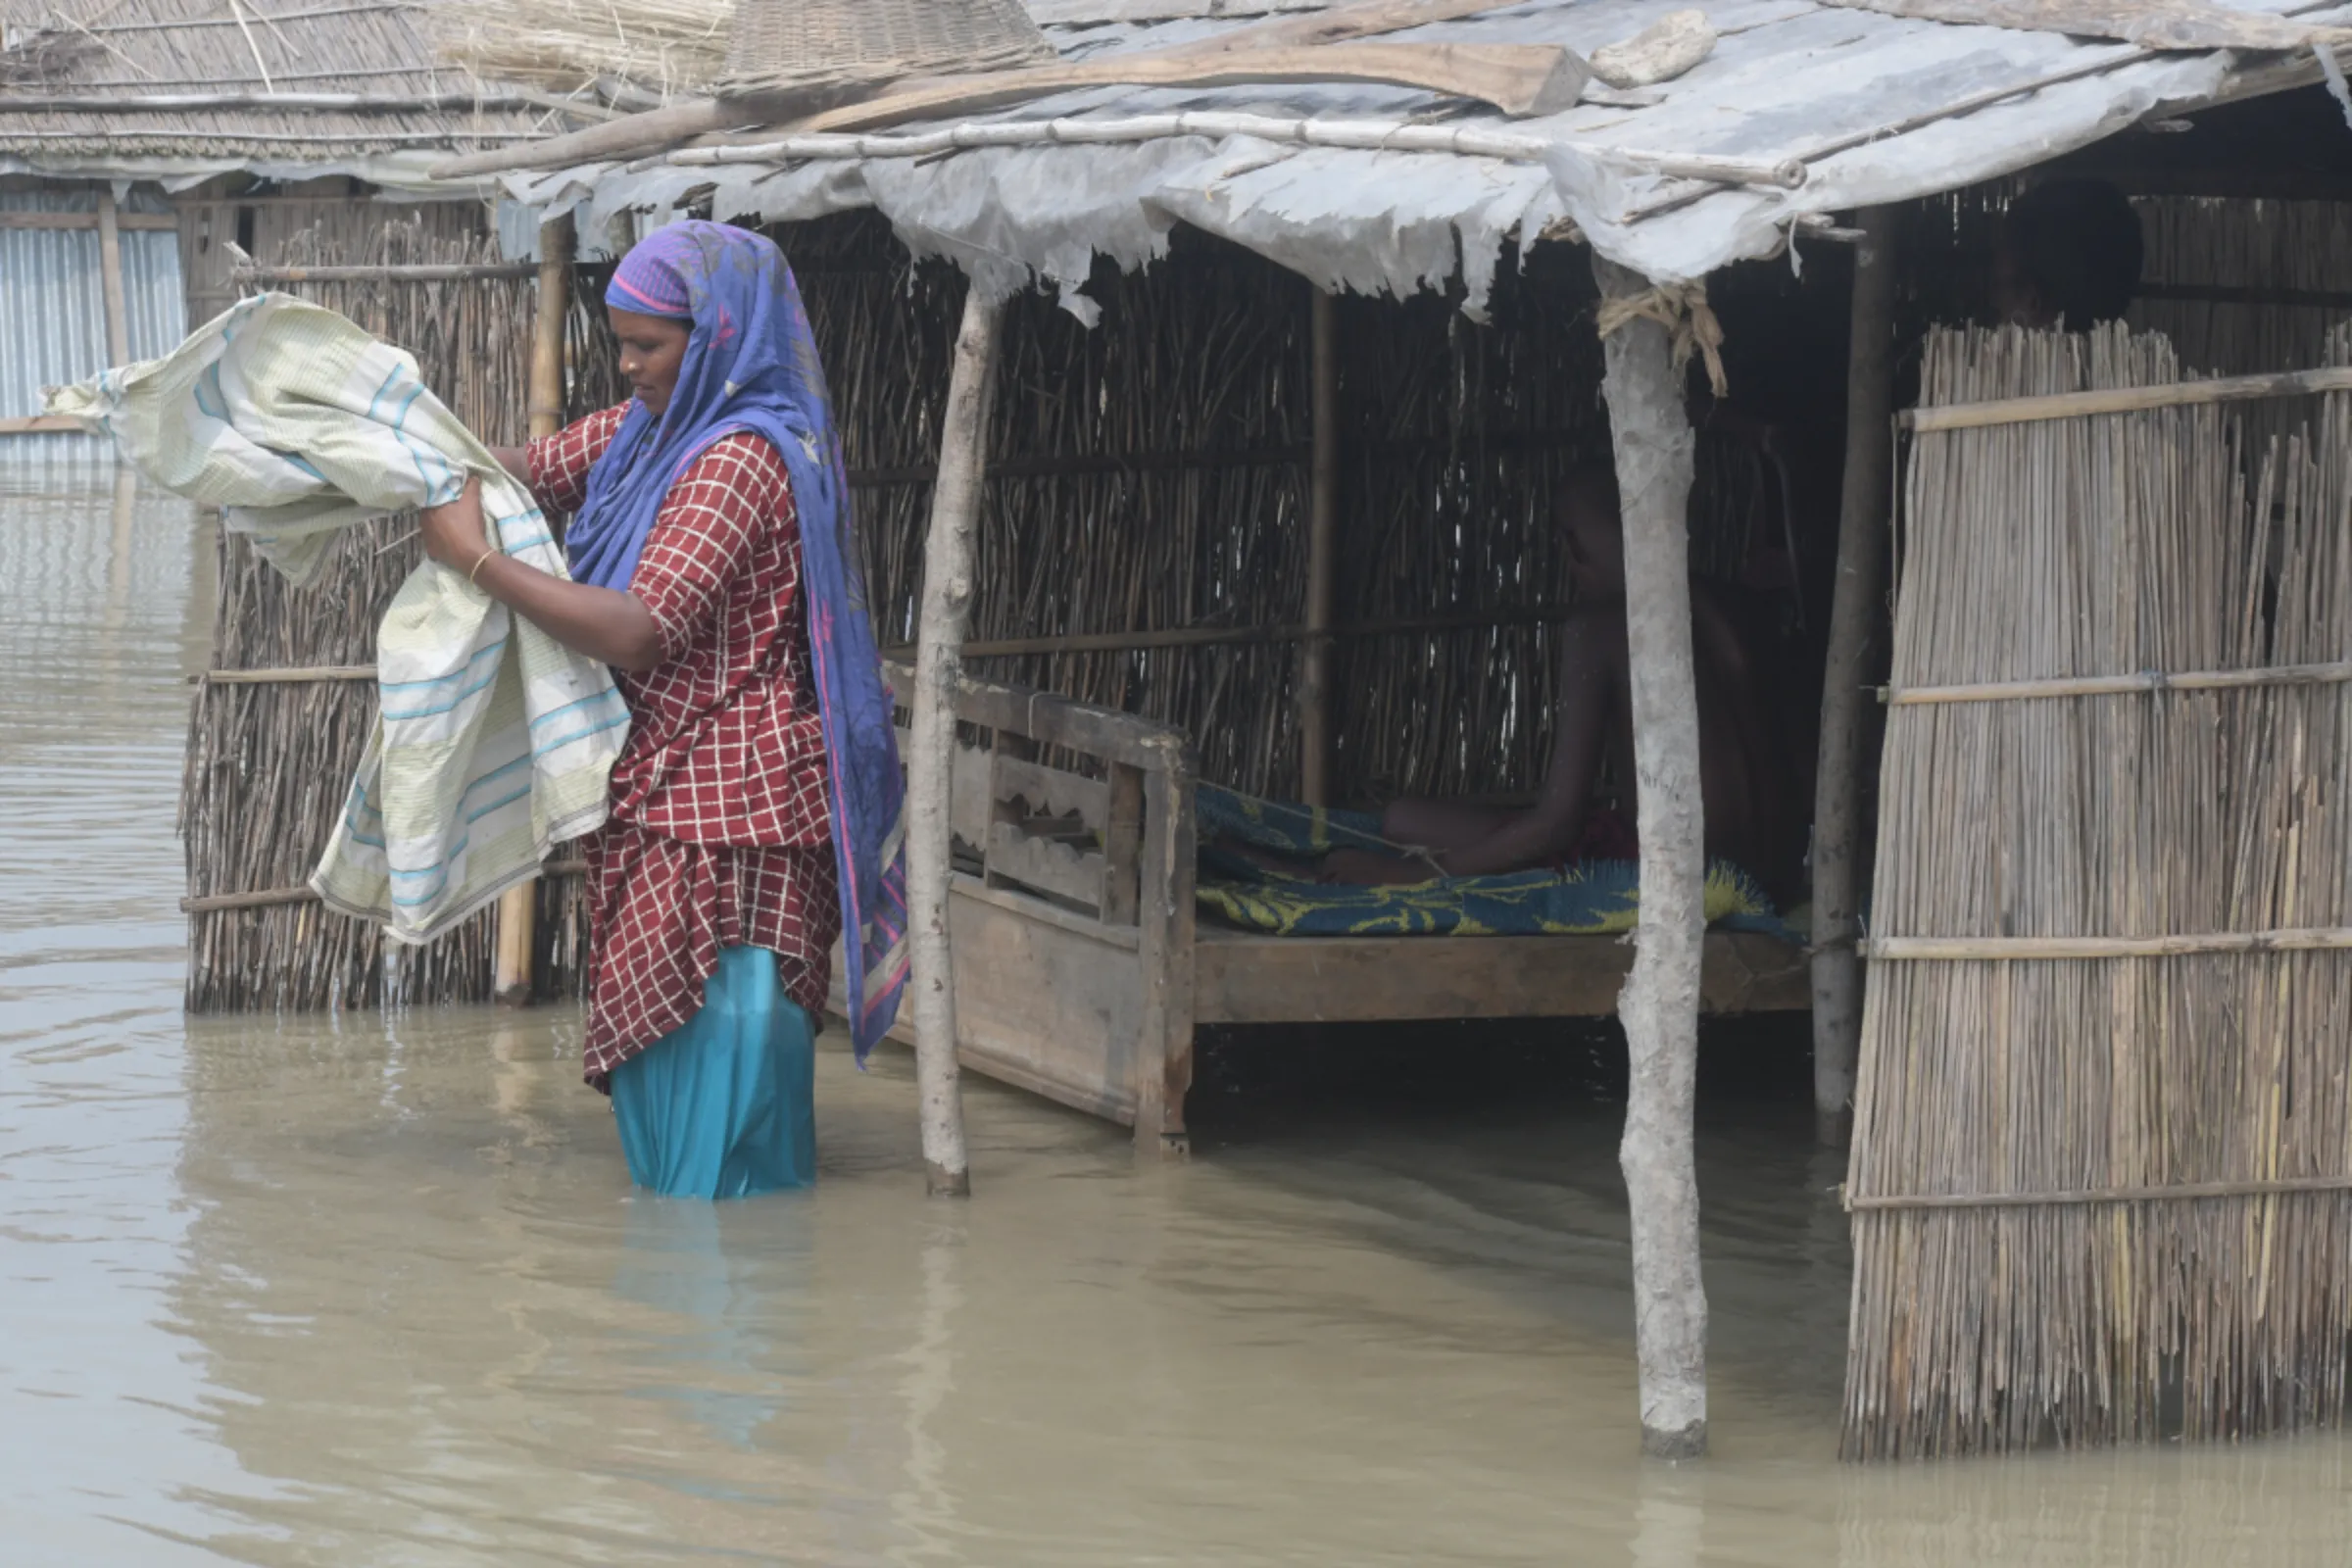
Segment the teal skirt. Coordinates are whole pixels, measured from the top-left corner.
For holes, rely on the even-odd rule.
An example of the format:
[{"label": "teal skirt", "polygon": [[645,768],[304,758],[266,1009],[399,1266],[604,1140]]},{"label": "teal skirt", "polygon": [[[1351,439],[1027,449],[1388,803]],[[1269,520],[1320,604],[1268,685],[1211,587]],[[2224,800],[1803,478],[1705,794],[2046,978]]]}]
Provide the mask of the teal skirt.
[{"label": "teal skirt", "polygon": [[774,955],[759,948],[735,947],[721,950],[717,970],[706,983],[705,1004],[690,1021],[613,1069],[609,1082],[619,1135],[633,1182],[662,1196],[722,1199],[812,1185],[814,1179],[813,1031],[808,1013],[782,992]]}]

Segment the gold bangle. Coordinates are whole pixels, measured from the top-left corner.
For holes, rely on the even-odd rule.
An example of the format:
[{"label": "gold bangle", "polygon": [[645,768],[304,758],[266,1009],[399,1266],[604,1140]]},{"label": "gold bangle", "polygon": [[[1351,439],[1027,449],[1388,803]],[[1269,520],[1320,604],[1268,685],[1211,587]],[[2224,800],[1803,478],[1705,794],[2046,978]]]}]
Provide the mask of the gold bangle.
[{"label": "gold bangle", "polygon": [[468,571],[468,585],[478,586],[476,579],[480,565],[497,554],[497,550],[484,550]]}]

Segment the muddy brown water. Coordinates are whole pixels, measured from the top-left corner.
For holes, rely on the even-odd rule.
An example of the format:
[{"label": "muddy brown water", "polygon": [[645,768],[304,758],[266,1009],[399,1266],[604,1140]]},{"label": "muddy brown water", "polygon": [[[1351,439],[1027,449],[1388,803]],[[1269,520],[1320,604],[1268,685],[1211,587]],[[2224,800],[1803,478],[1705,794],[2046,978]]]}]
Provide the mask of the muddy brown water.
[{"label": "muddy brown water", "polygon": [[631,1199],[605,1104],[578,1083],[573,1010],[188,1019],[179,1011],[181,873],[172,821],[191,672],[206,656],[210,545],[176,502],[0,476],[0,1564],[2343,1564],[2352,1561],[2352,1448],[2336,1438],[1855,1470],[1834,1460],[1848,1259],[1826,1162],[1784,1104],[1710,1103],[1702,1135],[1715,1456],[1681,1469],[1637,1461],[1624,1210],[1613,1165],[1616,1108],[1556,1084],[1524,1094],[1504,1071],[1463,1093],[1248,1088],[1189,1165],[1138,1168],[1118,1132],[1009,1090],[968,1082],[977,1197],[956,1205],[923,1199],[907,1058],[887,1051],[861,1075],[836,1042],[820,1060],[819,1188],[722,1207]]}]

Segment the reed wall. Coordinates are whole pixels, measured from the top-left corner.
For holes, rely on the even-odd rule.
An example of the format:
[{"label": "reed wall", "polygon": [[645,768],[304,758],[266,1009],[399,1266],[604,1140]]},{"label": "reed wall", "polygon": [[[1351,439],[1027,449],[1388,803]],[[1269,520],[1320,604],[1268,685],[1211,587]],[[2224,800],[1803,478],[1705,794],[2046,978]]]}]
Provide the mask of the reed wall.
[{"label": "reed wall", "polygon": [[[2241,688],[1894,705],[1883,763],[1872,962],[1848,1195],[1857,1211],[1844,1446],[1860,1458],[2289,1430],[2342,1421],[2352,1309],[2352,683],[2269,677]],[[2250,445],[2237,409],[2195,405],[1917,436],[1905,483],[1906,543],[1893,628],[1897,689],[2163,671],[2261,670],[2344,660],[2352,604],[2352,393],[2296,403],[2294,433]],[[1928,341],[1922,403],[1933,405],[2181,381],[2170,342],[2117,325],[2092,334],[1947,332]],[[2169,956],[2067,957],[2034,947],[2079,938],[2177,939]],[[1920,937],[1960,939],[1968,956],[1895,961],[1875,944]],[[2328,356],[2352,364],[2352,333],[2336,333]]]},{"label": "reed wall", "polygon": [[[1336,644],[1335,771],[1343,797],[1531,790],[1539,783],[1554,671],[1553,628],[1572,597],[1553,508],[1560,479],[1576,462],[1608,458],[1590,275],[1582,252],[1547,246],[1505,273],[1485,325],[1443,297],[1340,301],[1343,480],[1338,618],[1343,626],[1437,618],[1474,623],[1344,634]],[[1173,258],[1137,275],[1102,270],[1088,289],[1102,315],[1091,329],[1043,293],[1010,304],[979,540],[973,643],[1181,631],[1295,628],[1303,621],[1310,410],[1308,284],[1252,255],[1180,230]],[[880,634],[886,645],[911,640],[941,406],[962,283],[949,269],[913,265],[881,225],[860,216],[777,228],[806,295],[839,407]],[[1296,795],[1299,773],[1294,694],[1299,643],[1263,641],[975,657],[974,670],[1179,723],[1197,739],[1204,777],[1261,794]],[[1761,461],[1712,438],[1703,444],[1693,553],[1701,570],[1736,572],[1753,535],[1784,529],[1784,488]]]},{"label": "reed wall", "polygon": [[[420,1002],[484,1001],[491,991],[493,940],[488,912],[432,945],[385,954],[373,929],[299,898],[336,819],[372,721],[376,691],[368,680],[201,683],[193,706],[180,818],[191,898],[279,892],[289,895],[265,906],[191,913],[186,1000],[192,1011],[369,1006],[390,999]],[[259,561],[242,537],[221,529],[213,669],[284,671],[373,663],[376,626],[395,590],[421,559],[413,515],[399,514],[344,533],[313,585],[296,590]],[[522,437],[534,287],[529,278],[458,282],[342,281],[289,286],[415,353],[427,382],[473,428],[495,442]],[[416,220],[378,217],[369,228],[304,229],[281,237],[266,260],[282,266],[496,261],[494,244],[480,229],[452,231],[451,214],[479,214],[462,206]],[[541,884],[542,988],[554,994],[576,990],[585,937],[576,877]]]}]

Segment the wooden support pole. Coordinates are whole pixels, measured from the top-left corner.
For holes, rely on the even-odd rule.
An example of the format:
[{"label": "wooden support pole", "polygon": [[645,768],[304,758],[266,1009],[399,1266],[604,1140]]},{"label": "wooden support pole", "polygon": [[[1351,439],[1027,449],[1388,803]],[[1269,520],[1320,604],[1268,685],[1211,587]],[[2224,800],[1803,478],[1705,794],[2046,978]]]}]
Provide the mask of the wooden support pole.
[{"label": "wooden support pole", "polygon": [[[574,244],[572,219],[568,215],[542,224],[526,425],[530,437],[553,435],[562,428],[565,387],[564,343]],[[519,883],[499,897],[493,996],[508,1005],[527,1004],[535,987],[537,881]]]},{"label": "wooden support pole", "polygon": [[97,213],[108,361],[109,368],[120,368],[129,363],[127,305],[117,207],[111,186],[100,184]]},{"label": "wooden support pole", "polygon": [[[1701,1273],[1693,1140],[1696,1037],[1703,945],[1703,843],[1687,516],[1695,449],[1665,327],[1636,315],[1604,337],[1604,389],[1622,502],[1632,718],[1641,850],[1636,958],[1618,1004],[1631,1056],[1627,1115],[1620,1155],[1630,1206],[1642,1451],[1663,1458],[1697,1458],[1706,1448],[1705,1345],[1707,1313]],[[1647,292],[1642,276],[1596,256],[1593,268],[1605,304]]]},{"label": "wooden support pole", "polygon": [[925,554],[907,763],[907,847],[912,1004],[923,1151],[929,1191],[936,1196],[968,1196],[969,1172],[961,1110],[949,902],[955,704],[973,591],[973,540],[980,502],[1003,307],[974,282],[968,292],[956,340]]},{"label": "wooden support pole", "polygon": [[1856,949],[1863,845],[1860,808],[1869,661],[1880,613],[1892,460],[1892,387],[1895,213],[1884,206],[1861,214],[1851,297],[1846,434],[1840,519],[1822,701],[1812,852],[1812,967],[1815,1099],[1818,1130],[1824,1143],[1841,1140],[1853,1093],[1861,1030],[1863,970]]},{"label": "wooden support pole", "polygon": [[1330,805],[1332,746],[1330,701],[1333,645],[1329,635],[1335,619],[1338,495],[1340,475],[1336,304],[1333,296],[1317,288],[1311,294],[1310,330],[1312,451],[1309,489],[1306,603],[1298,697],[1302,800],[1313,807]]}]

